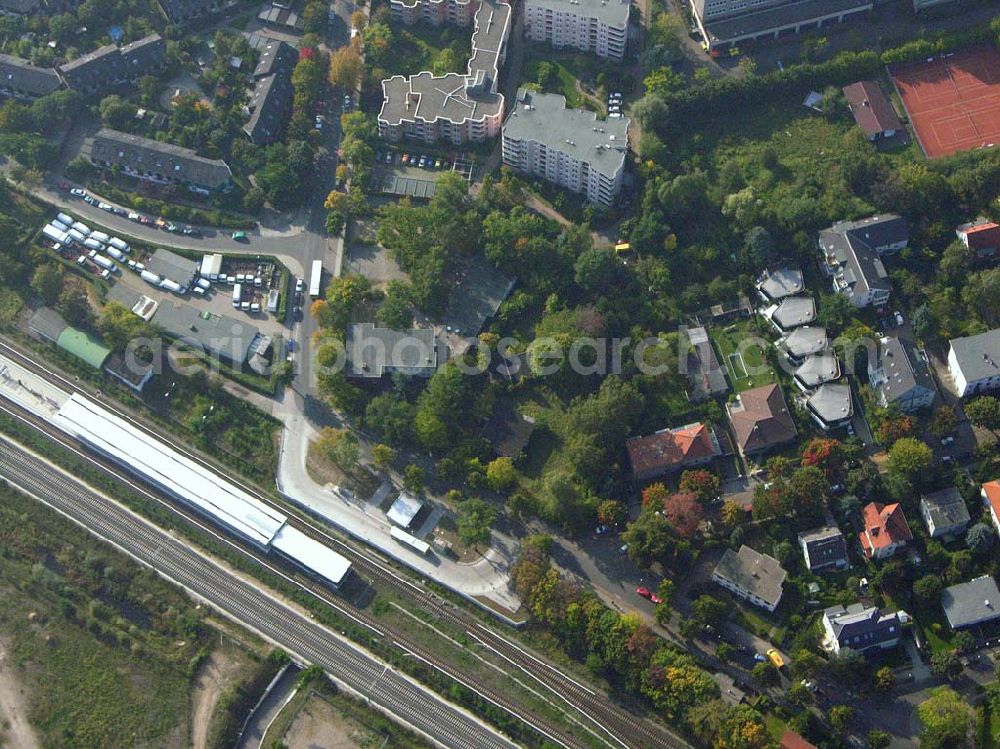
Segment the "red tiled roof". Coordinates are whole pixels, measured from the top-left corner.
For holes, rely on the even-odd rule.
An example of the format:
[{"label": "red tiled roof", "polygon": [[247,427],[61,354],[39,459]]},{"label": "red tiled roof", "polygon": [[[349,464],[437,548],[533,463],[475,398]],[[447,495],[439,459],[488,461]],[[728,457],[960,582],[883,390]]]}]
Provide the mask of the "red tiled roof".
[{"label": "red tiled roof", "polygon": [[866,555],[871,556],[873,550],[886,547],[892,544],[912,540],[912,534],[907,523],[901,506],[897,503],[886,505],[879,503],[873,502],[863,507],[863,515],[865,530],[859,536]]},{"label": "red tiled roof", "polygon": [[729,416],[738,441],[744,453],[757,452],[788,441],[797,436],[797,431],[781,390],[777,384],[772,384],[745,391],[739,394],[739,400],[742,408],[738,410],[730,407]]},{"label": "red tiled roof", "polygon": [[986,494],[986,498],[996,517],[1000,519],[1000,481],[994,480],[982,484],[982,491]]},{"label": "red tiled roof", "polygon": [[860,81],[843,88],[849,106],[859,127],[870,137],[888,130],[902,130],[903,126],[891,103],[875,81]]},{"label": "red tiled roof", "polygon": [[627,447],[633,470],[637,475],[644,475],[651,472],[666,471],[697,461],[705,460],[719,454],[710,429],[705,424],[695,424],[685,428],[674,430],[667,430],[651,435],[627,440]]},{"label": "red tiled roof", "polygon": [[970,250],[979,251],[1000,248],[1000,225],[992,222],[978,224],[962,229]]},{"label": "red tiled roof", "polygon": [[786,729],[780,741],[780,749],[818,749],[815,745],[807,741],[800,735],[793,731]]}]

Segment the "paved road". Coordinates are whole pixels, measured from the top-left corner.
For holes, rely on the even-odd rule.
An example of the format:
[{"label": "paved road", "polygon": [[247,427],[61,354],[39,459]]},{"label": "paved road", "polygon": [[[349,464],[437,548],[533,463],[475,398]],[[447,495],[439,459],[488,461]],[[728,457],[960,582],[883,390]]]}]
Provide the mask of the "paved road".
[{"label": "paved road", "polygon": [[450,704],[384,662],[314,621],[302,612],[282,602],[97,491],[4,437],[0,442],[0,473],[9,483],[70,518],[101,539],[108,541],[220,611],[304,662],[320,665],[331,677],[444,746],[459,749],[511,749],[514,744],[471,715]]}]

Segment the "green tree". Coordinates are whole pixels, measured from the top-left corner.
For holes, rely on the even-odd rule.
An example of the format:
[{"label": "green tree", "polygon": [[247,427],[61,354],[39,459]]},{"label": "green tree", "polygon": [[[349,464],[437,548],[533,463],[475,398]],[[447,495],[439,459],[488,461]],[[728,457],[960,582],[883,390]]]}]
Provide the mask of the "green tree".
[{"label": "green tree", "polygon": [[390,446],[383,444],[376,444],[372,446],[372,455],[375,466],[380,469],[384,470],[391,466],[395,461],[397,456],[396,450]]},{"label": "green tree", "polygon": [[883,666],[873,672],[873,687],[879,692],[887,693],[891,691],[895,684],[895,674],[893,670],[890,666]]},{"label": "green tree", "polygon": [[85,291],[75,284],[64,286],[58,297],[56,308],[66,321],[73,325],[88,327],[94,317]]},{"label": "green tree", "polygon": [[721,481],[718,476],[704,469],[685,470],[681,475],[678,487],[681,492],[689,492],[695,494],[699,501],[703,503],[711,502],[720,496]]},{"label": "green tree", "polygon": [[63,281],[63,274],[60,268],[52,263],[43,263],[37,267],[32,276],[31,285],[32,290],[48,305],[54,304],[58,299]]},{"label": "green tree", "polygon": [[980,522],[971,526],[967,532],[966,537],[966,544],[973,554],[979,556],[984,556],[989,552],[993,545],[995,540],[995,536],[991,527],[984,523]]},{"label": "green tree", "polygon": [[923,577],[916,581],[913,586],[913,591],[924,606],[936,606],[939,602],[941,593],[944,586],[941,577],[937,575],[931,574]]},{"label": "green tree", "polygon": [[844,295],[835,293],[823,296],[820,301],[817,319],[833,333],[843,330],[852,318],[854,310],[848,298]]},{"label": "green tree", "polygon": [[1000,430],[1000,399],[992,396],[980,396],[969,401],[963,405],[966,415],[972,424],[978,427],[987,429],[993,432]]},{"label": "green tree", "polygon": [[848,733],[853,722],[854,714],[854,709],[847,705],[837,705],[829,709],[828,716],[831,724],[840,734],[845,735]]},{"label": "green tree", "polygon": [[473,498],[462,503],[459,508],[458,527],[458,535],[463,544],[474,547],[490,542],[490,531],[498,516],[496,508],[481,499]]},{"label": "green tree", "polygon": [[405,489],[413,493],[419,493],[424,487],[426,480],[426,475],[424,470],[421,466],[414,464],[409,464],[404,471],[403,482]]},{"label": "green tree", "polygon": [[933,654],[930,659],[930,665],[932,673],[939,678],[944,678],[951,680],[957,677],[963,671],[963,666],[959,654],[954,650],[947,651],[939,651]]},{"label": "green tree", "polygon": [[949,435],[955,430],[957,423],[957,418],[953,409],[949,406],[944,405],[937,409],[934,413],[929,425],[929,431],[936,437],[940,439]]},{"label": "green tree", "polygon": [[691,603],[691,619],[699,626],[703,627],[707,625],[718,628],[728,618],[729,608],[726,603],[710,595],[702,594]]},{"label": "green tree", "polygon": [[967,740],[972,714],[971,708],[963,698],[948,686],[943,686],[932,689],[928,696],[916,709],[924,729],[920,737],[920,749],[959,749],[968,746]]},{"label": "green tree", "polygon": [[488,464],[486,470],[486,479],[489,486],[496,491],[500,491],[508,489],[516,483],[517,479],[517,471],[514,465],[513,459],[508,457],[498,457]]},{"label": "green tree", "polygon": [[866,742],[869,749],[885,749],[890,746],[892,739],[891,735],[886,731],[879,729],[871,729],[866,736]]},{"label": "green tree", "polygon": [[647,567],[666,553],[670,537],[670,525],[660,512],[661,508],[651,504],[646,506],[636,520],[628,524],[621,537],[624,543],[628,544],[628,554],[633,561],[641,567]]},{"label": "green tree", "polygon": [[916,438],[905,437],[896,441],[889,450],[887,466],[889,471],[910,481],[922,480],[926,475],[933,462],[933,452],[927,444]]},{"label": "green tree", "polygon": [[109,127],[119,130],[125,129],[130,122],[134,120],[137,111],[134,105],[126,101],[119,95],[114,94],[108,96],[101,100],[99,107],[102,122]]}]

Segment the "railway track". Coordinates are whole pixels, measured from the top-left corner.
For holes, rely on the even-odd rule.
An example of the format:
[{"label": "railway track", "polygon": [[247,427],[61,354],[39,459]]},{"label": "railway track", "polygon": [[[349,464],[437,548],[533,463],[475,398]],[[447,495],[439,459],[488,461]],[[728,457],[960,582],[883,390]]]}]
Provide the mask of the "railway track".
[{"label": "railway track", "polygon": [[[539,687],[551,704],[565,712],[569,719],[611,749],[685,749],[690,745],[665,728],[639,716],[578,681],[481,622],[475,615],[449,602],[422,585],[405,578],[377,557],[306,521],[297,510],[281,504],[255,488],[236,481],[245,491],[289,516],[289,523],[314,539],[323,542],[351,561],[356,571],[376,587],[391,589],[405,600],[445,622],[502,659]],[[326,588],[310,580],[294,578],[274,566],[273,559],[239,543],[211,528],[196,514],[163,495],[135,482],[123,469],[92,452],[79,449],[73,440],[40,418],[2,406],[2,410],[26,422],[132,488],[249,557],[281,577],[310,592],[341,613],[407,653],[472,690],[496,706],[500,707],[555,743],[571,749],[584,749],[588,744],[538,716],[525,717],[524,712],[490,684],[469,677],[427,651],[410,638],[387,632],[381,623],[343,597],[336,597]],[[78,383],[31,360],[15,348],[0,339],[0,352],[63,388],[73,391],[82,389]],[[100,405],[138,427],[158,434],[156,429],[101,398]],[[219,471],[218,467],[174,441],[171,446],[210,470]]]}]

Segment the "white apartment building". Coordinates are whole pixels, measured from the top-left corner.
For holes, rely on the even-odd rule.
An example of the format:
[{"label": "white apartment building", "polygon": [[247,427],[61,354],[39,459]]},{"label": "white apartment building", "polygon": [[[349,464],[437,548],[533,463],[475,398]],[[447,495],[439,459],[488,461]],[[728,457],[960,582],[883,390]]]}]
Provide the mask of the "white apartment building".
[{"label": "white apartment building", "polygon": [[948,360],[948,368],[954,382],[956,391],[960,397],[979,394],[1000,388],[1000,329],[995,329],[978,335],[951,339]]},{"label": "white apartment building", "polygon": [[520,88],[515,105],[503,125],[502,144],[503,163],[516,171],[538,177],[585,196],[588,201],[603,206],[610,206],[620,191],[628,146],[628,118],[600,121],[594,112],[566,108],[565,97],[555,94],[541,94]]},{"label": "white apartment building", "polygon": [[504,0],[481,0],[475,5],[454,0],[417,0],[416,4],[392,0],[394,12],[406,20],[409,14],[417,14],[410,22],[438,18],[433,23],[453,22],[466,26],[465,9],[475,7],[472,53],[465,74],[451,73],[439,77],[426,70],[410,76],[397,75],[382,81],[383,101],[378,120],[380,137],[393,142],[409,139],[427,142],[446,141],[458,145],[469,142],[480,142],[500,135],[505,107],[504,96],[497,91],[499,70],[504,61],[511,22],[511,6]]},{"label": "white apartment building", "polygon": [[557,48],[572,47],[601,57],[620,61],[624,58],[627,40],[630,5],[629,0],[526,0],[524,8],[524,21],[525,37],[533,42],[550,43]]},{"label": "white apartment building", "polygon": [[412,25],[419,22],[425,22],[434,25],[441,25],[445,23],[461,26],[469,26],[473,21],[478,4],[472,0],[391,0],[390,4],[393,20],[408,25]]}]

